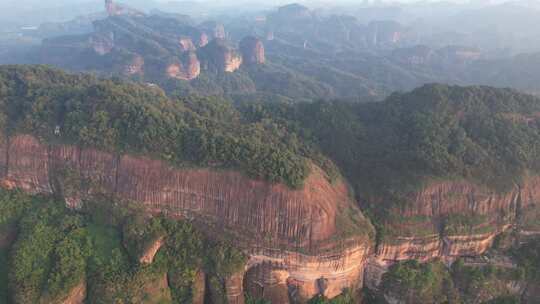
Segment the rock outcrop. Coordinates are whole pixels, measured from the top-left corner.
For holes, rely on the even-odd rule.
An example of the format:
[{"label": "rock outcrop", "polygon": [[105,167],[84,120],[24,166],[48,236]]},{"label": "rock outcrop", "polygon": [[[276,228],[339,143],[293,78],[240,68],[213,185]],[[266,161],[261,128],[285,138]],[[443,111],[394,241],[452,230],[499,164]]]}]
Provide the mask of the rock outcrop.
[{"label": "rock outcrop", "polygon": [[370,258],[367,267],[366,284],[375,289],[383,274],[391,264],[397,261],[411,260],[428,261],[439,257],[444,261],[450,263],[460,256],[478,256],[483,254],[491,248],[497,236],[515,226],[520,226],[522,220],[517,216],[521,210],[536,210],[536,205],[540,198],[540,177],[532,176],[524,179],[523,183],[514,187],[511,191],[501,193],[464,181],[452,181],[432,183],[409,195],[409,204],[398,209],[394,209],[391,213],[396,215],[400,220],[389,220],[385,225],[393,233],[380,241],[376,248],[375,255]]},{"label": "rock outcrop", "polygon": [[243,62],[247,64],[265,64],[265,51],[264,46],[261,40],[257,38],[252,36],[248,36],[243,39],[240,43],[240,50],[242,54]]},{"label": "rock outcrop", "polygon": [[[274,269],[266,267],[264,272],[281,272],[295,296],[305,300],[320,293],[332,297],[340,293],[343,288],[361,286],[364,263],[370,250],[372,228],[355,207],[343,182],[329,183],[322,171],[314,166],[303,188],[298,190],[292,190],[284,185],[249,179],[237,172],[205,169],[176,169],[161,161],[127,155],[121,155],[67,145],[47,145],[28,135],[18,135],[0,143],[0,170],[1,184],[5,187],[22,189],[32,193],[54,193],[62,195],[72,202],[99,193],[116,199],[140,202],[149,212],[164,213],[176,217],[192,218],[203,229],[232,235],[236,245],[251,256],[248,269],[264,263],[272,263]],[[243,273],[227,279],[225,283],[228,298],[241,304],[243,300]],[[363,222],[357,233],[349,236],[341,229],[352,225],[342,213],[347,210],[353,213],[357,221]],[[76,182],[78,191],[73,191],[69,180],[61,174],[67,170],[84,182]]]},{"label": "rock outcrop", "polygon": [[179,39],[180,51],[184,52],[189,51],[196,51],[196,47],[193,42],[191,38],[185,37],[183,37]]},{"label": "rock outcrop", "polygon": [[[293,190],[283,185],[250,179],[235,171],[217,171],[209,169],[176,169],[162,161],[130,155],[122,155],[73,146],[43,144],[30,135],[19,135],[0,141],[0,176],[3,187],[22,189],[31,193],[55,193],[64,197],[73,206],[79,205],[78,201],[98,193],[115,199],[138,202],[152,213],[164,213],[170,216],[193,219],[195,223],[215,236],[226,234],[250,257],[244,271],[224,279],[222,283],[226,291],[225,297],[232,303],[243,303],[243,290],[276,303],[285,303],[289,297],[301,303],[319,294],[331,298],[339,294],[346,288],[355,289],[365,285],[375,289],[389,266],[398,261],[415,259],[425,261],[437,258],[450,263],[460,256],[482,255],[492,245],[496,236],[522,220],[521,210],[536,210],[540,195],[540,177],[528,177],[511,191],[500,193],[463,181],[452,181],[432,183],[409,195],[408,203],[389,211],[386,226],[391,233],[382,238],[374,250],[371,241],[372,228],[355,206],[344,183],[338,181],[330,184],[320,169],[314,166],[302,189]],[[162,240],[155,246],[151,246],[141,261],[148,264],[159,248]],[[75,188],[63,174],[67,170],[78,176]],[[346,221],[352,217],[357,223],[352,234],[348,234],[351,223]],[[454,220],[455,215],[465,216],[465,220]],[[393,220],[395,214],[399,215],[400,221]]]},{"label": "rock outcrop", "polygon": [[139,258],[139,263],[144,264],[151,264],[153,261],[155,256],[159,250],[164,245],[165,241],[164,237],[160,237],[150,244],[150,245],[143,253]]},{"label": "rock outcrop", "polygon": [[63,304],[81,304],[85,303],[86,296],[87,292],[86,281],[82,281],[82,282],[73,288],[69,293],[66,299],[61,302]]},{"label": "rock outcrop", "polygon": [[200,74],[201,70],[201,66],[200,62],[197,57],[196,53],[192,52],[188,52],[184,54],[182,59],[176,62],[171,64],[166,67],[166,75],[171,78],[174,78],[182,80],[191,80],[197,78]]},{"label": "rock outcrop", "polygon": [[286,295],[300,302],[304,302],[319,294],[329,298],[332,298],[342,293],[343,289],[357,289],[363,285],[364,266],[371,249],[369,243],[357,243],[356,245],[343,247],[338,255],[334,252],[327,252],[315,257],[298,253],[268,249],[252,250],[248,261],[245,286],[249,292],[262,298],[269,300],[273,303],[287,303],[284,299]]},{"label": "rock outcrop", "polygon": [[202,48],[200,52],[203,63],[206,69],[216,70],[220,72],[233,72],[240,68],[242,61],[242,57],[235,48],[230,45],[224,40],[219,39],[215,39],[203,48]]}]

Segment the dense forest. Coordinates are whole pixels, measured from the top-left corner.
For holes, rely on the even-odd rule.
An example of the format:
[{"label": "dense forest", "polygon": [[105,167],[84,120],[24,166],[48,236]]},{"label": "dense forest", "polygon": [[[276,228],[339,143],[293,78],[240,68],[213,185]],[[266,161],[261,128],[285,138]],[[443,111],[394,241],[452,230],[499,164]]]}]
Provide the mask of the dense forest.
[{"label": "dense forest", "polygon": [[[96,199],[77,212],[67,209],[64,203],[50,197],[30,196],[18,192],[0,191],[0,234],[3,239],[15,239],[13,244],[2,242],[0,249],[0,303],[62,303],[74,288],[85,281],[88,287],[87,303],[139,303],[152,299],[152,303],[189,303],[197,290],[197,271],[204,271],[210,278],[213,297],[224,297],[223,278],[241,269],[245,262],[243,254],[226,244],[212,241],[195,229],[190,222],[169,220],[162,217],[149,218],[134,206]],[[166,238],[166,245],[155,257],[151,264],[139,263],[139,257],[159,238]],[[168,285],[162,286],[163,277],[167,277]]]}]

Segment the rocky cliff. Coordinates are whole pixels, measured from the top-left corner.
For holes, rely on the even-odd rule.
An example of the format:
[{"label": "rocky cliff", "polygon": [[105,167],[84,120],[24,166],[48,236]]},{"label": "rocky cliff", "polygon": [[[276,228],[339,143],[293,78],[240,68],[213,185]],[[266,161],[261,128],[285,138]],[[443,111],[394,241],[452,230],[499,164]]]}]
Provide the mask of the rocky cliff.
[{"label": "rocky cliff", "polygon": [[242,54],[243,62],[247,64],[265,64],[265,51],[264,46],[261,40],[257,38],[252,36],[248,36],[243,39],[240,43],[240,50]]},{"label": "rocky cliff", "polygon": [[390,216],[385,226],[390,233],[377,244],[375,255],[370,258],[367,267],[367,284],[373,287],[377,286],[383,273],[387,270],[388,266],[397,261],[412,260],[426,261],[438,258],[450,263],[460,256],[477,256],[481,255],[491,248],[497,236],[503,232],[514,227],[521,227],[526,217],[520,215],[522,210],[528,210],[528,214],[535,214],[540,200],[540,177],[532,176],[524,179],[522,183],[516,186],[510,191],[501,193],[464,181],[455,181],[437,182],[427,185],[418,191],[410,193],[408,199],[409,203],[402,207],[393,210],[395,217]]},{"label": "rocky cliff", "polygon": [[[32,193],[55,193],[64,197],[70,206],[77,207],[84,198],[99,194],[119,200],[139,202],[150,212],[165,213],[170,216],[193,219],[201,228],[215,234],[231,236],[237,246],[249,255],[249,260],[243,272],[235,274],[223,281],[229,303],[244,303],[243,292],[278,303],[288,303],[289,298],[302,303],[316,295],[335,297],[347,288],[355,289],[365,285],[376,290],[383,275],[394,262],[412,259],[426,261],[438,258],[450,263],[460,256],[474,256],[482,254],[491,247],[497,235],[512,227],[522,227],[524,210],[531,214],[538,209],[537,203],[540,198],[540,177],[529,177],[509,192],[500,193],[463,181],[434,182],[408,195],[411,202],[391,211],[405,219],[396,221],[390,213],[386,226],[391,233],[382,238],[374,249],[371,240],[372,228],[355,207],[344,184],[340,182],[329,183],[321,170],[315,167],[302,189],[292,190],[285,186],[250,179],[235,171],[218,171],[207,169],[177,169],[163,162],[140,156],[122,155],[68,145],[48,145],[29,135],[18,135],[3,140],[0,145],[0,170],[1,182],[4,187],[22,189]],[[159,239],[140,260],[149,263],[163,242]],[[536,233],[536,226],[528,226],[530,230],[524,234]]]},{"label": "rocky cliff", "polygon": [[184,80],[191,80],[196,78],[200,75],[201,69],[200,61],[198,59],[196,53],[192,52],[187,52],[182,56],[181,60],[168,65],[166,69],[165,73],[167,77],[179,79]]},{"label": "rocky cliff", "polygon": [[220,39],[215,39],[200,50],[200,56],[203,63],[206,69],[215,70],[222,72],[233,72],[240,68],[242,61],[242,57],[237,50],[230,45],[227,41]]},{"label": "rocky cliff", "polygon": [[[262,273],[272,276],[278,272],[288,288],[295,289],[294,295],[302,299],[308,299],[318,294],[323,294],[332,297],[340,293],[344,287],[359,287],[362,283],[364,263],[371,247],[370,236],[372,228],[355,207],[344,184],[340,182],[329,183],[321,170],[314,167],[303,188],[295,191],[283,185],[248,179],[238,172],[203,169],[176,169],[161,161],[129,155],[118,155],[97,150],[67,145],[47,145],[28,135],[18,135],[4,140],[0,146],[0,173],[2,185],[8,188],[18,188],[33,193],[53,193],[64,196],[70,206],[77,207],[82,199],[99,193],[120,200],[139,202],[151,212],[163,212],[171,216],[196,219],[204,229],[232,235],[237,245],[251,255],[247,270],[264,265]],[[225,283],[231,303],[243,303],[243,273],[227,279]],[[356,229],[356,234],[347,233],[351,229]]]}]

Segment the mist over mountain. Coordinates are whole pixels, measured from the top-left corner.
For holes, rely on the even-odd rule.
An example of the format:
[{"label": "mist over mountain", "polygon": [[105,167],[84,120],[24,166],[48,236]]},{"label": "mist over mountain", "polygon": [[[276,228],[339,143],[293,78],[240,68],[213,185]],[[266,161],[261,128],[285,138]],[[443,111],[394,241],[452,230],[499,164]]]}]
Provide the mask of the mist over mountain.
[{"label": "mist over mountain", "polygon": [[0,1],[0,304],[165,304],[540,304],[540,4],[536,1],[299,1],[96,0]]}]

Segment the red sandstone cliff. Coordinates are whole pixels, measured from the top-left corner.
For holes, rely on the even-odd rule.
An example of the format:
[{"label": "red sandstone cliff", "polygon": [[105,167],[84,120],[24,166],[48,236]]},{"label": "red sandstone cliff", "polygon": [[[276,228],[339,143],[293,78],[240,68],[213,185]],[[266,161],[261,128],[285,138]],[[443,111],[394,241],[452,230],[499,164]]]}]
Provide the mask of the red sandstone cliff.
[{"label": "red sandstone cliff", "polygon": [[233,72],[240,68],[242,61],[242,57],[236,49],[235,49],[224,40],[220,39],[215,39],[203,48],[202,48],[200,52],[202,61],[203,61],[206,68],[210,68],[215,69],[221,72]]},{"label": "red sandstone cliff", "polygon": [[367,264],[366,277],[367,284],[374,288],[379,282],[382,275],[393,262],[413,259],[425,261],[437,258],[450,262],[461,256],[479,256],[492,247],[494,240],[500,233],[513,228],[531,227],[530,234],[539,229],[535,226],[526,225],[530,219],[527,215],[537,218],[540,208],[540,176],[526,177],[523,182],[507,192],[501,193],[464,181],[447,181],[431,183],[419,190],[408,195],[409,203],[402,207],[394,209],[389,213],[398,215],[384,224],[393,232],[377,245],[376,253]]},{"label": "red sandstone cliff", "polygon": [[191,80],[196,78],[200,75],[201,69],[200,63],[197,56],[194,52],[187,52],[180,61],[171,64],[167,66],[165,72],[168,77],[183,80]]},{"label": "red sandstone cliff", "polygon": [[247,64],[265,64],[265,53],[264,46],[261,40],[252,36],[248,36],[243,39],[240,43],[240,49],[243,58],[243,62]]},{"label": "red sandstone cliff", "polygon": [[[127,155],[117,155],[96,150],[64,145],[46,145],[29,135],[19,135],[0,142],[0,175],[2,185],[9,188],[20,188],[33,193],[61,193],[72,206],[77,206],[80,199],[98,192],[118,199],[139,202],[150,211],[167,213],[172,216],[193,218],[209,231],[229,232],[249,256],[245,272],[226,279],[224,283],[230,300],[234,303],[243,303],[242,291],[245,287],[249,292],[279,303],[289,296],[302,302],[320,293],[333,298],[344,289],[360,287],[365,279],[368,286],[376,287],[383,273],[395,261],[411,259],[426,260],[438,257],[450,262],[458,256],[483,254],[492,244],[495,236],[517,222],[518,226],[528,217],[518,215],[525,210],[530,214],[536,214],[540,197],[540,177],[530,177],[505,195],[462,181],[452,181],[432,183],[409,195],[410,204],[392,211],[405,220],[386,222],[387,226],[395,231],[379,243],[375,252],[371,255],[370,225],[365,225],[356,236],[342,237],[343,213],[349,208],[356,210],[345,185],[341,182],[329,183],[321,170],[315,167],[302,189],[292,190],[283,185],[249,179],[237,172],[205,169],[176,169],[161,161]],[[454,214],[469,215],[478,220],[465,227],[456,226],[449,229],[448,217]],[[63,174],[68,169],[79,177],[74,188]],[[365,221],[359,212],[352,215],[357,220]]]},{"label": "red sandstone cliff", "polygon": [[[22,189],[32,193],[57,193],[66,197],[66,201],[75,207],[80,199],[98,192],[118,199],[139,202],[150,211],[166,213],[173,216],[194,218],[210,231],[227,231],[234,235],[238,246],[246,251],[251,256],[247,270],[268,262],[276,266],[268,270],[271,275],[276,271],[281,272],[288,288],[292,288],[300,299],[307,299],[321,293],[331,297],[338,295],[344,287],[358,287],[362,284],[364,262],[370,250],[369,234],[372,227],[366,223],[364,232],[357,236],[340,238],[345,218],[340,214],[345,210],[356,210],[345,185],[341,182],[329,183],[321,170],[315,167],[301,190],[292,190],[284,185],[252,180],[235,171],[216,171],[208,169],[176,169],[161,161],[127,155],[119,155],[67,145],[47,145],[28,135],[13,136],[0,144],[0,170],[1,182],[5,187]],[[237,274],[225,280],[227,296],[234,303],[243,303],[243,274]],[[62,173],[67,171],[71,172],[69,181]],[[327,282],[324,289],[319,288],[319,282]],[[359,221],[366,222],[358,211]],[[73,176],[79,176],[73,186]]]}]

